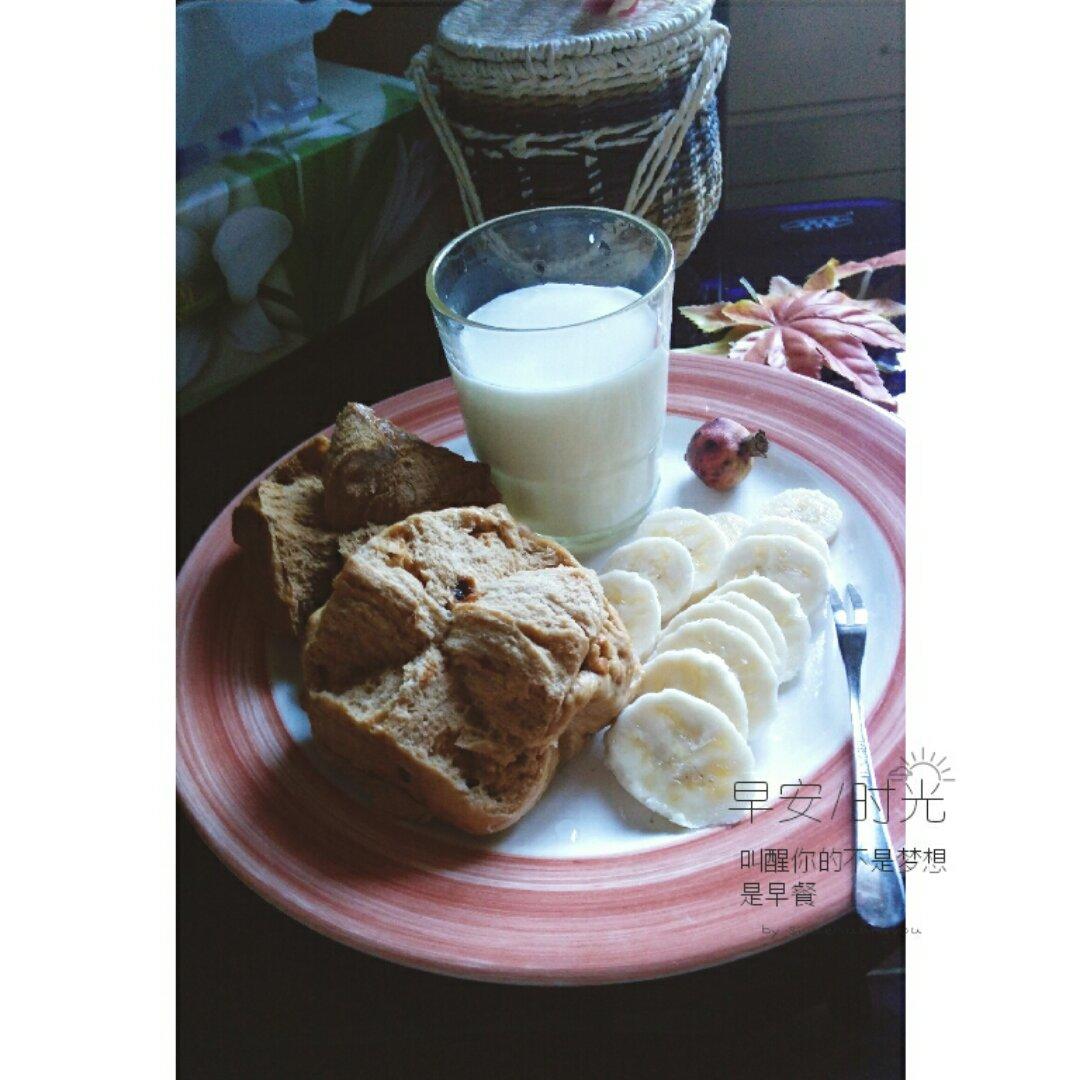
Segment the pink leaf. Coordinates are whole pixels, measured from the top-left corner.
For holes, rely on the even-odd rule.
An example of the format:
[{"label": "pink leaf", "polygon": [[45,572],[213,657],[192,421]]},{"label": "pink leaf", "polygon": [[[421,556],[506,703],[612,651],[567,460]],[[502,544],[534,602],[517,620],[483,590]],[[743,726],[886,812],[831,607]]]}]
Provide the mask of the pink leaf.
[{"label": "pink leaf", "polygon": [[766,326],[771,325],[775,320],[773,313],[767,303],[746,299],[723,305],[723,315],[731,325]]},{"label": "pink leaf", "polygon": [[721,332],[723,338],[709,351],[726,352],[731,358],[791,371],[812,378],[819,378],[825,366],[852,383],[858,394],[891,410],[896,407],[866,346],[885,349],[904,349],[905,335],[889,321],[905,312],[903,305],[884,299],[857,300],[834,288],[839,279],[851,274],[886,266],[904,264],[906,252],[900,251],[874,259],[840,265],[834,258],[809,277],[801,288],[781,277],[774,277],[765,297],[679,309],[705,332]]},{"label": "pink leaf", "polygon": [[894,319],[904,314],[906,309],[904,305],[896,301],[882,298],[870,298],[866,299],[856,300],[851,301],[867,309],[887,319]]},{"label": "pink leaf", "polygon": [[799,374],[819,379],[826,360],[826,352],[813,338],[799,330],[789,329],[784,334],[785,353],[789,369]]},{"label": "pink leaf", "polygon": [[803,288],[807,290],[827,290],[834,289],[838,283],[839,279],[836,274],[836,268],[839,264],[836,259],[830,259],[821,267],[810,275],[804,283]]},{"label": "pink leaf", "polygon": [[827,351],[826,362],[833,371],[851,381],[859,393],[865,398],[883,406],[891,411],[895,411],[896,403],[885,386],[877,366],[860,342],[842,341],[836,343]]},{"label": "pink leaf", "polygon": [[769,366],[784,366],[782,332],[776,327],[769,327],[749,333],[731,345],[729,354],[732,358]]},{"label": "pink leaf", "polygon": [[906,249],[901,249],[885,255],[860,261],[843,263],[836,266],[835,271],[839,280],[867,270],[875,270],[891,266],[906,265]]},{"label": "pink leaf", "polygon": [[809,290],[834,289],[839,282],[857,273],[884,268],[890,266],[906,264],[906,250],[899,250],[889,254],[860,261],[840,263],[835,259],[831,259],[807,278],[803,287]]},{"label": "pink leaf", "polygon": [[723,313],[724,304],[713,304],[711,305],[693,305],[680,307],[679,311],[705,333],[715,333],[732,325]]},{"label": "pink leaf", "polygon": [[679,307],[680,312],[705,333],[714,333],[738,325],[765,326],[772,322],[769,312],[754,301],[744,300],[733,303]]},{"label": "pink leaf", "polygon": [[775,296],[788,295],[800,291],[800,287],[795,285],[790,281],[784,277],[779,275],[773,277],[770,281],[768,296]]}]

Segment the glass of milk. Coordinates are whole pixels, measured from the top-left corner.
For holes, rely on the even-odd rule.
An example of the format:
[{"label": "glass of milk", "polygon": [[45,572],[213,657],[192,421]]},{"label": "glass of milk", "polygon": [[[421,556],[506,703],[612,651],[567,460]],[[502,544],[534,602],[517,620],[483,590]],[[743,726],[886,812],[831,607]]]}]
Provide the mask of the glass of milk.
[{"label": "glass of milk", "polygon": [[658,486],[660,445],[665,415],[674,261],[672,246],[663,231],[636,216],[604,208],[554,207],[525,211],[484,222],[453,241],[436,256],[427,274],[427,290],[460,401],[470,443],[477,457],[491,466],[494,481],[517,519],[581,552],[608,544],[637,525],[647,510]]}]

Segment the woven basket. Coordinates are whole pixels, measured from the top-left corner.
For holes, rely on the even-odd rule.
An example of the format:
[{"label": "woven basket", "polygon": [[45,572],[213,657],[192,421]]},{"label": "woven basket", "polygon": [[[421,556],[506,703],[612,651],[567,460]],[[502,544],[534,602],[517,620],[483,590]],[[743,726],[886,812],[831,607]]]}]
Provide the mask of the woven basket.
[{"label": "woven basket", "polygon": [[629,17],[598,17],[583,13],[581,0],[466,0],[443,17],[434,45],[424,47],[413,59],[409,70],[428,116],[454,171],[469,224],[532,206],[598,204],[639,214],[663,228],[672,240],[679,263],[689,255],[719,205],[722,175],[715,91],[725,65],[729,35],[727,28],[710,20],[711,0],[643,0]]}]

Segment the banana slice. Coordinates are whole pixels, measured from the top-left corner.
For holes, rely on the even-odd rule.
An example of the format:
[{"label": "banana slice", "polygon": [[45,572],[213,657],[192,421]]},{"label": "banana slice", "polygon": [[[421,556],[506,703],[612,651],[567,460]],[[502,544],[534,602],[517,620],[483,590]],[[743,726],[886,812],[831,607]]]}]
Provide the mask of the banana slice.
[{"label": "banana slice", "polygon": [[[695,607],[713,603],[719,600],[736,607],[755,619],[767,635],[773,650],[765,649],[770,658],[775,654],[776,658],[775,665],[780,683],[788,681],[797,672],[790,669],[789,647],[779,624],[767,607],[742,593],[732,591],[720,594],[716,591]],[[803,614],[800,606],[799,613]]]},{"label": "banana slice", "polygon": [[653,585],[658,595],[662,621],[666,621],[685,606],[691,597],[694,579],[694,566],[690,554],[684,545],[669,537],[648,536],[633,540],[619,548],[611,555],[605,570],[623,570],[639,574]]},{"label": "banana slice", "polygon": [[644,519],[638,530],[637,536],[650,536],[669,537],[681,543],[689,551],[694,567],[694,577],[691,595],[692,600],[700,599],[716,586],[719,564],[729,546],[718,526],[710,518],[696,510],[684,508],[668,508],[653,513]]},{"label": "banana slice", "polygon": [[834,499],[815,489],[793,488],[782,492],[766,502],[761,509],[760,517],[776,516],[798,520],[812,528],[830,544],[837,534],[843,517],[841,507]]},{"label": "banana slice", "polygon": [[725,661],[738,679],[746,701],[750,728],[772,716],[777,706],[778,677],[766,654],[747,633],[718,619],[707,618],[680,626],[669,635],[662,636],[656,647],[657,654],[692,648],[715,654]]},{"label": "banana slice", "polygon": [[817,551],[828,562],[830,558],[829,547],[821,534],[808,525],[798,519],[769,516],[756,520],[748,526],[743,535],[781,535],[792,536],[806,543]]},{"label": "banana slice", "polygon": [[707,618],[714,618],[732,625],[748,634],[765,653],[777,674],[778,678],[781,670],[780,656],[772,639],[763,626],[755,617],[725,597],[709,597],[690,606],[674,617],[664,631],[665,635],[688,623]]},{"label": "banana slice", "polygon": [[639,574],[623,570],[612,570],[598,577],[605,595],[617,612],[639,657],[644,658],[652,652],[659,634],[661,623],[660,604],[656,589],[651,582]]},{"label": "banana slice", "polygon": [[738,540],[749,523],[745,517],[732,512],[719,512],[711,515],[711,520],[717,525],[727,541],[729,547]]},{"label": "banana slice", "polygon": [[819,608],[825,597],[828,587],[828,565],[818,552],[804,542],[792,536],[746,536],[739,540],[725,556],[721,566],[720,579],[722,583],[756,573],[771,579],[797,595],[804,610],[810,615]]},{"label": "banana slice", "polygon": [[747,577],[730,581],[721,586],[714,595],[721,596],[743,595],[765,607],[771,614],[780,628],[787,645],[787,665],[780,681],[787,681],[800,671],[808,655],[811,630],[807,617],[795,595],[774,581],[759,575]]},{"label": "banana slice", "polygon": [[642,696],[624,709],[605,737],[607,762],[624,789],[648,808],[679,825],[690,828],[733,823],[741,819],[745,811],[735,806],[734,784],[754,777],[755,763],[752,751],[726,715],[713,705],[674,688]]},{"label": "banana slice", "polygon": [[737,677],[720,656],[694,648],[662,653],[652,658],[644,667],[638,685],[638,696],[667,689],[680,690],[719,708],[729,719],[742,736],[746,737],[748,729],[748,716],[746,700]]}]

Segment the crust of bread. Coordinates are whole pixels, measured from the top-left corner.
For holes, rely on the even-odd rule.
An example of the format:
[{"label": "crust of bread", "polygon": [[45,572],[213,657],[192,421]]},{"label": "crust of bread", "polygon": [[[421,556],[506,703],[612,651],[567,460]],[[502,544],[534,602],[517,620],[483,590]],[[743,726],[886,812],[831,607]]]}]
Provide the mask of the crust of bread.
[{"label": "crust of bread", "polygon": [[316,436],[254,486],[232,513],[232,536],[243,551],[242,568],[246,591],[259,617],[277,632],[298,636],[308,617],[329,596],[332,580],[340,565],[337,535],[325,525],[322,515],[322,468],[331,442],[323,436]]},{"label": "crust of bread", "polygon": [[575,715],[595,693],[600,682],[587,667],[592,646],[600,634],[606,605],[596,575],[580,567],[561,566],[512,574],[484,590],[475,600],[455,605],[443,648],[455,672],[483,720],[483,732],[473,748],[498,759],[513,755],[520,746],[543,746],[557,740]]},{"label": "crust of bread", "polygon": [[[549,785],[560,762],[559,752],[555,748],[544,755],[542,768],[526,796],[508,809],[499,810],[477,802],[439,769],[415,758],[399,744],[356,724],[353,718],[330,701],[316,700],[310,709],[313,730],[321,748],[330,750],[333,761],[353,773],[371,797],[373,805],[383,813],[417,822],[440,820],[472,835],[489,835],[509,828],[531,810]],[[406,789],[401,778],[405,772],[413,778]],[[333,753],[336,746],[342,753]]]},{"label": "crust of bread", "polygon": [[233,513],[233,537],[244,552],[242,563],[246,590],[259,617],[277,632],[299,636],[311,613],[328,600],[334,575],[351,556],[388,525],[417,512],[461,505],[487,505],[500,499],[487,466],[468,461],[446,449],[432,446],[377,416],[363,405],[349,404],[341,412],[333,438],[314,437],[249,491]]},{"label": "crust of bread", "polygon": [[380,524],[367,524],[349,532],[343,533],[338,537],[338,550],[343,563],[372,538],[387,526]]},{"label": "crust of bread", "polygon": [[336,758],[396,789],[406,802],[384,792],[380,800],[416,818],[415,802],[422,804],[430,814],[472,834],[506,829],[532,807],[548,785],[559,762],[573,756],[625,706],[640,669],[628,636],[592,571],[582,568],[565,549],[516,524],[501,505],[489,509],[461,508],[419,514],[379,532],[354,553],[335,580],[331,598],[309,620],[302,658],[304,701],[317,742]]},{"label": "crust of bread", "polygon": [[338,414],[324,470],[326,520],[337,530],[345,533],[368,523],[391,524],[418,512],[467,505],[488,506],[501,500],[487,465],[467,460],[445,448],[432,445],[376,415],[368,406],[350,402]]},{"label": "crust of bread", "polygon": [[518,526],[502,505],[487,508],[457,507],[413,515],[378,532],[355,550],[335,579],[332,592],[326,604],[321,632],[308,648],[310,663],[322,670],[322,678],[335,686],[391,664],[401,664],[444,636],[448,628],[453,604],[486,585],[518,571],[574,563],[573,557],[558,545]]},{"label": "crust of bread", "polygon": [[571,707],[573,717],[559,740],[560,762],[566,762],[579,754],[597,732],[608,726],[630,701],[641,672],[641,667],[629,637],[613,606],[605,599],[605,616],[602,633],[595,645],[587,673],[576,686],[577,699]]},{"label": "crust of bread", "polygon": [[[304,702],[317,743],[337,761],[380,783],[367,786],[385,810],[405,813],[414,820],[419,817],[412,803],[419,803],[433,816],[475,835],[506,829],[528,811],[547,787],[560,759],[555,745],[523,756],[510,773],[506,791],[492,790],[490,764],[454,744],[458,732],[469,723],[469,705],[450,675],[440,650],[433,646],[400,669],[390,669],[372,678],[362,688],[339,691],[304,688]],[[308,638],[318,637],[321,611],[309,621]],[[395,797],[384,787],[396,789]]]}]

